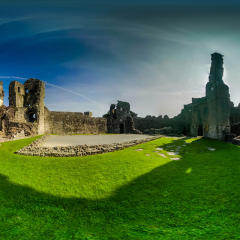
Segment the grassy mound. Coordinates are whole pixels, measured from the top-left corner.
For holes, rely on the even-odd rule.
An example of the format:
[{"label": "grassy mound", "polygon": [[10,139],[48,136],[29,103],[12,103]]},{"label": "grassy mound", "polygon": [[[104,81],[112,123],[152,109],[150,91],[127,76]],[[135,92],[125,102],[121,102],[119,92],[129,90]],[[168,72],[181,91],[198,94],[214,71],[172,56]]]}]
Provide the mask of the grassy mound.
[{"label": "grassy mound", "polygon": [[[176,140],[172,138],[164,138],[115,152],[92,156],[65,158],[46,158],[15,155],[15,151],[29,144],[38,137],[34,138],[2,143],[0,147],[0,239],[95,239],[157,239],[239,239],[240,233],[240,187],[240,147],[222,141],[206,139]],[[167,154],[171,150],[178,151],[176,157],[182,158],[177,161],[171,160],[172,156]],[[159,153],[164,154],[168,157],[161,157]],[[138,149],[144,149],[141,151],[134,151]],[[164,148],[157,151],[156,148]]]}]

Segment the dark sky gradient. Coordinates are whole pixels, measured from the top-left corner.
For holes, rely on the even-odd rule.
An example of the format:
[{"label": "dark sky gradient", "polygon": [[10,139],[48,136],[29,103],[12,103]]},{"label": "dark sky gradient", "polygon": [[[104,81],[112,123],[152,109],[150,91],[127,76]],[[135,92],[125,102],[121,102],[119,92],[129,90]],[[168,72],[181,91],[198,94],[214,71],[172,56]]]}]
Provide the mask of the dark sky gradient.
[{"label": "dark sky gradient", "polygon": [[224,55],[224,80],[230,88],[231,99],[236,106],[240,101],[240,72],[239,68],[240,58],[240,1],[146,1],[141,0],[121,1],[43,1],[0,1],[0,80],[4,82],[4,90],[6,94],[3,104],[8,105],[8,85],[13,80],[17,80],[22,83],[29,78],[37,78],[46,82],[46,91],[45,104],[50,110],[61,111],[92,111],[94,116],[101,116],[108,111],[110,104],[120,100],[129,102],[132,110],[141,116],[152,115],[167,115],[171,117],[179,114],[184,104],[190,103],[192,97],[202,97],[205,93],[205,87],[208,77],[212,53],[218,52]]}]

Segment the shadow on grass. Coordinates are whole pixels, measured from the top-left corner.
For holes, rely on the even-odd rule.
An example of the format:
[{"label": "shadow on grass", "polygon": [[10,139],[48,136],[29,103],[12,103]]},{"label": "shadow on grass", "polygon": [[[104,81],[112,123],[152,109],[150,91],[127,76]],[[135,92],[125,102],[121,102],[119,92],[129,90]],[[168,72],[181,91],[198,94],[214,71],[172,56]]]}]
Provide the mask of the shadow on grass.
[{"label": "shadow on grass", "polygon": [[[171,161],[135,179],[128,184],[118,188],[110,197],[96,201],[83,198],[67,198],[55,196],[37,191],[27,186],[23,186],[9,181],[8,177],[0,174],[0,201],[5,203],[0,208],[1,215],[0,234],[1,239],[175,239],[188,236],[196,237],[201,236],[208,240],[210,236],[223,236],[233,240],[236,233],[240,234],[238,229],[240,212],[239,208],[240,198],[239,182],[240,178],[239,156],[240,150],[238,146],[215,140],[199,139],[186,146],[188,153],[182,152],[180,161]],[[212,147],[217,148],[215,152],[208,151],[205,147]],[[154,147],[165,147],[173,143]],[[179,144],[181,140],[175,140],[175,144]]]}]

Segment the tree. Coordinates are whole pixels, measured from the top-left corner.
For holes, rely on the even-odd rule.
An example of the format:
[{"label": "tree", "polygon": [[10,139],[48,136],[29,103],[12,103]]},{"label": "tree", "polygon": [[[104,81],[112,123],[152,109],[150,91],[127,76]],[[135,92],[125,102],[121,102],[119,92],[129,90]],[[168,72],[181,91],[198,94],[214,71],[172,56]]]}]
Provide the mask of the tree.
[{"label": "tree", "polygon": [[110,116],[110,109],[105,115],[104,113],[102,117],[107,118]]}]

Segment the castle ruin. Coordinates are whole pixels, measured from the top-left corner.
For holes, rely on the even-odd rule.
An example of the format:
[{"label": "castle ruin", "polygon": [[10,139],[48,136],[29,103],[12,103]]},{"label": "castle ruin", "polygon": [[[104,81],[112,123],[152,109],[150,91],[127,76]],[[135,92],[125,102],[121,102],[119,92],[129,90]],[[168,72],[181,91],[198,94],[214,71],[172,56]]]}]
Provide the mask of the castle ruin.
[{"label": "castle ruin", "polygon": [[192,98],[192,103],[185,105],[180,114],[171,119],[166,116],[147,116],[144,118],[139,117],[130,110],[130,104],[119,100],[117,104],[111,104],[108,116],[93,118],[91,112],[62,112],[50,111],[44,106],[45,90],[45,83],[37,79],[30,78],[23,84],[16,81],[12,81],[9,86],[9,107],[5,107],[3,104],[4,93],[3,88],[3,84],[0,80],[0,135],[16,139],[31,135],[54,134],[86,134],[111,133],[134,133],[138,134],[150,128],[158,129],[169,126],[177,130],[179,134],[189,134],[193,136],[202,136],[213,139],[223,140],[234,130],[236,135],[240,135],[240,127],[237,127],[236,123],[240,122],[240,104],[236,108],[230,100],[229,89],[222,79],[223,75],[223,55],[214,52],[211,56],[211,64],[209,80],[206,86],[206,92],[205,97],[199,98]]}]

